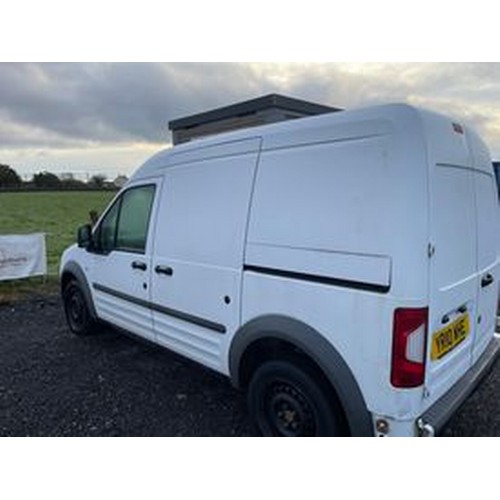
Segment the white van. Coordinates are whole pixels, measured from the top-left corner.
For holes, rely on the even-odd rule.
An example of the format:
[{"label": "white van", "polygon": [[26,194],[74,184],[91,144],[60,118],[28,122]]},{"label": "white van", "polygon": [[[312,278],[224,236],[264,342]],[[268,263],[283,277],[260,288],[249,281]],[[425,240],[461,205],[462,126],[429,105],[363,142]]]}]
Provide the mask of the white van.
[{"label": "white van", "polygon": [[168,348],[228,376],[235,386],[248,390],[249,410],[258,433],[277,436],[345,435],[415,436],[436,434],[496,360],[500,342],[494,333],[499,276],[498,203],[493,169],[486,146],[469,128],[446,117],[405,105],[386,105],[308,118],[232,132],[173,147],[157,154],[137,170],[91,231],[90,226],[80,227],[78,243],[65,251],[61,265],[61,285],[69,328],[77,334],[89,334],[97,321],[105,321]]}]

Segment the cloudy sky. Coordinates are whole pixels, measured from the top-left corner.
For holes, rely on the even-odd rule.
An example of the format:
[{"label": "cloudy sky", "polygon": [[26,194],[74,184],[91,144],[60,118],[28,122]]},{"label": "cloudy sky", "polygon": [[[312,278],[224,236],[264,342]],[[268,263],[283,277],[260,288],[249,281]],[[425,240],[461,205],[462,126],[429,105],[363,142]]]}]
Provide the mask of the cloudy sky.
[{"label": "cloudy sky", "polygon": [[494,158],[500,159],[500,63],[315,63],[307,64],[259,63],[63,63],[47,64],[1,63],[0,68],[0,163],[8,163],[26,178],[39,171],[71,172],[81,177],[98,173],[113,177],[119,174],[129,174],[152,153],[170,144],[171,139],[167,123],[173,119],[273,92],[335,106],[349,108],[388,102],[407,102],[450,114],[474,126],[487,142]]}]

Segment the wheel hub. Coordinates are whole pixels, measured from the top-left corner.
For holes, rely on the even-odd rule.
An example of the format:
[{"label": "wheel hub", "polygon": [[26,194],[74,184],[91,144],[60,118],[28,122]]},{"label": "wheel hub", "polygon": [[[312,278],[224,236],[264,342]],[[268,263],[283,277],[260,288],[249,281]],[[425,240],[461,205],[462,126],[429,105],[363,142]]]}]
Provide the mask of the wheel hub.
[{"label": "wheel hub", "polygon": [[294,386],[284,382],[272,385],[268,401],[268,413],[270,420],[278,435],[289,436],[314,436],[316,428],[314,414],[309,402],[299,389]]},{"label": "wheel hub", "polygon": [[84,317],[84,304],[82,299],[79,293],[75,291],[72,293],[68,302],[67,310],[69,322],[73,328],[79,328],[82,324]]},{"label": "wheel hub", "polygon": [[73,320],[78,322],[81,318],[82,312],[82,306],[78,296],[74,295],[71,300],[70,313]]}]

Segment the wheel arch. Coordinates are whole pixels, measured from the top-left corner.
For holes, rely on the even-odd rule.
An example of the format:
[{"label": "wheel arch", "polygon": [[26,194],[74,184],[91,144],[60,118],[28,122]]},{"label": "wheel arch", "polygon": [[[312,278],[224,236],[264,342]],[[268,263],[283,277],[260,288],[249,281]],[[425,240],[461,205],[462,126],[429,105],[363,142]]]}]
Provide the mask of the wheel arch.
[{"label": "wheel arch", "polygon": [[244,387],[248,380],[247,370],[249,361],[260,345],[283,347],[286,354],[295,350],[305,355],[321,372],[333,388],[346,417],[351,435],[356,436],[373,436],[373,429],[370,415],[360,389],[349,367],[337,350],[320,334],[310,326],[298,320],[284,316],[276,315],[266,315],[254,319],[247,323],[238,330],[232,341],[229,353],[229,368],[231,380],[235,387]]},{"label": "wheel arch", "polygon": [[97,320],[97,314],[94,305],[90,288],[84,272],[79,264],[74,261],[68,261],[64,266],[60,279],[61,295],[70,281],[74,279],[80,284],[86,303],[92,317],[92,319]]}]

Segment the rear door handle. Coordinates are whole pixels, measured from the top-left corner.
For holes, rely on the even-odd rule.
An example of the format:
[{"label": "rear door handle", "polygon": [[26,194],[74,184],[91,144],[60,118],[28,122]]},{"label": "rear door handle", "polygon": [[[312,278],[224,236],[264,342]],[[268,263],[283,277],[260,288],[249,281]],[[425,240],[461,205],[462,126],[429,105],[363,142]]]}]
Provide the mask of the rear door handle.
[{"label": "rear door handle", "polygon": [[131,265],[131,266],[133,269],[137,269],[142,271],[146,271],[147,269],[147,265],[145,262],[139,261],[133,261]]},{"label": "rear door handle", "polygon": [[155,268],[155,273],[160,274],[171,276],[173,275],[173,269],[170,267],[169,266],[165,266],[157,265]]},{"label": "rear door handle", "polygon": [[489,274],[489,273],[482,277],[481,284],[481,286],[484,288],[490,285],[495,281],[493,275]]}]

